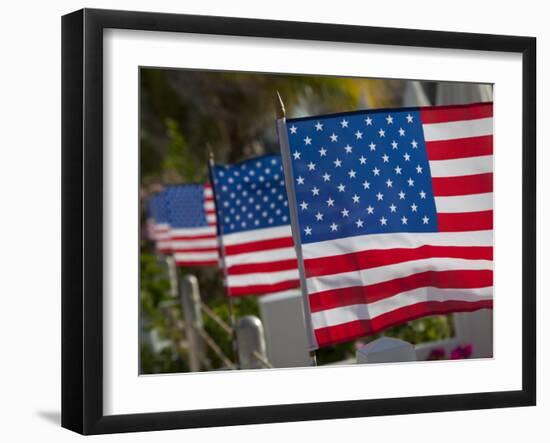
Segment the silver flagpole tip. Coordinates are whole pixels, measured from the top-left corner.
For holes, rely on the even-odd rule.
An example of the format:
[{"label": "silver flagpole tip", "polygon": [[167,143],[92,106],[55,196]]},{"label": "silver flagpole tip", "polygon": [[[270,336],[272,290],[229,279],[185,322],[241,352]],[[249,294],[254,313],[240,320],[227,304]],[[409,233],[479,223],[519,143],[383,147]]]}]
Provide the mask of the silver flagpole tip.
[{"label": "silver flagpole tip", "polygon": [[278,90],[275,92],[277,93],[278,103],[277,109],[276,116],[278,119],[287,117],[286,116],[286,112],[285,108],[284,103],[280,94]]}]

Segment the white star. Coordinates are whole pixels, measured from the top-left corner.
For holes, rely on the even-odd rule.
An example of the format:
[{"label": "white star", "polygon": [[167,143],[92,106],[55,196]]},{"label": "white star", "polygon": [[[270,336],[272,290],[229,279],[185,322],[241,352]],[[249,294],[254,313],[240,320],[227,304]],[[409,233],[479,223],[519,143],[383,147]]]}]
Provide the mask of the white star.
[{"label": "white star", "polygon": [[400,136],[404,136],[405,134],[405,130],[402,128],[401,127],[398,131]]},{"label": "white star", "polygon": [[363,183],[364,190],[365,189],[370,189],[370,184],[366,179]]},{"label": "white star", "polygon": [[396,168],[394,168],[396,174],[399,175],[401,174],[402,168],[399,167],[401,166],[396,166]]},{"label": "white star", "polygon": [[389,114],[386,118],[387,124],[393,124],[393,117],[390,115]]},{"label": "white star", "polygon": [[374,212],[374,208],[370,205],[365,209],[367,209],[367,213],[369,214],[373,214]]},{"label": "white star", "polygon": [[349,144],[347,145],[346,145],[344,149],[345,149],[346,153],[349,154],[352,152],[352,148]]},{"label": "white star", "polygon": [[417,205],[413,203],[410,207],[411,207],[411,211],[413,212],[417,212]]},{"label": "white star", "polygon": [[382,201],[383,199],[383,193],[382,195],[379,191],[376,195],[378,201]]},{"label": "white star", "polygon": [[413,121],[413,116],[409,113],[406,117],[408,123],[412,123]]},{"label": "white star", "polygon": [[300,159],[301,153],[297,151],[296,150],[293,154],[294,160]]},{"label": "white star", "polygon": [[426,198],[426,194],[422,189],[421,192],[419,194],[421,199],[425,199]]},{"label": "white star", "polygon": [[311,191],[314,196],[318,196],[320,191],[317,187],[313,187]]},{"label": "white star", "polygon": [[379,176],[380,171],[376,166],[372,171],[375,176]]},{"label": "white star", "polygon": [[355,134],[357,140],[362,139],[363,133],[358,130],[357,130]]},{"label": "white star", "polygon": [[322,176],[324,181],[327,182],[325,181],[330,181],[331,175],[325,172],[326,173]]},{"label": "white star", "polygon": [[310,226],[305,226],[307,227],[304,230],[305,234],[307,235],[311,235],[312,231],[312,228],[308,227]]},{"label": "white star", "polygon": [[416,170],[418,174],[421,174],[423,172],[423,168],[419,165],[417,165]]},{"label": "white star", "polygon": [[417,149],[418,145],[418,141],[417,143],[416,140],[413,139],[411,143],[411,144],[413,148],[413,149]]},{"label": "white star", "polygon": [[332,232],[333,230],[333,232],[338,230],[338,226],[337,224],[333,222],[330,226],[331,230]]},{"label": "white star", "polygon": [[429,220],[429,217],[425,216],[422,218],[423,224],[428,224]]},{"label": "white star", "polygon": [[380,130],[378,132],[380,137],[385,137],[385,132],[384,130],[380,128]]},{"label": "white star", "polygon": [[412,187],[414,184],[414,180],[411,178],[410,177],[407,181],[409,186]]},{"label": "white star", "polygon": [[342,161],[337,158],[336,159],[333,163],[334,163],[335,167],[341,167]]},{"label": "white star", "polygon": [[297,132],[297,127],[293,125],[293,126],[290,127],[290,130],[291,134],[296,134]]},{"label": "white star", "polygon": [[312,139],[308,136],[305,137],[307,138],[304,138],[305,145],[311,145]]},{"label": "white star", "polygon": [[402,190],[397,194],[399,195],[399,199],[402,200],[404,200],[406,195]]},{"label": "white star", "polygon": [[394,149],[398,149],[398,144],[394,139],[391,144],[392,148],[392,149],[396,150]]},{"label": "white star", "polygon": [[376,144],[374,144],[371,140],[371,144],[370,142],[369,147],[371,151],[375,151],[376,149]]},{"label": "white star", "polygon": [[350,178],[355,178],[356,176],[356,171],[354,171],[353,169],[349,171],[348,174]]},{"label": "white star", "polygon": [[384,217],[383,216],[380,220],[380,222],[382,226],[387,225],[387,219]]},{"label": "white star", "polygon": [[317,221],[319,221],[323,220],[323,214],[319,212],[315,215]]},{"label": "white star", "polygon": [[360,164],[363,165],[366,163],[367,159],[367,158],[363,156],[362,155],[359,159]]},{"label": "white star", "polygon": [[352,199],[354,203],[358,203],[360,201],[360,197],[356,194],[354,194],[352,198]]},{"label": "white star", "polygon": [[408,221],[407,217],[403,216],[401,219],[402,224],[405,225],[406,225]]},{"label": "white star", "polygon": [[393,213],[394,212],[396,212],[397,207],[392,203],[389,208],[391,209],[389,210]]},{"label": "white star", "polygon": [[367,126],[370,125],[372,125],[372,119],[369,117],[368,116],[365,120]]},{"label": "white star", "polygon": [[410,155],[407,153],[406,152],[403,156],[405,160],[406,161],[410,161]]},{"label": "white star", "polygon": [[348,210],[344,208],[341,212],[343,218],[344,217],[348,217],[349,215],[349,210]]},{"label": "white star", "polygon": [[326,202],[329,207],[335,206],[334,205],[334,201],[333,199],[329,197],[329,198]]},{"label": "white star", "polygon": [[382,157],[384,163],[389,162],[389,156],[386,154],[385,153]]},{"label": "white star", "polygon": [[300,206],[302,210],[307,210],[308,208],[308,203],[304,201],[302,201],[302,204],[301,202]]},{"label": "white star", "polygon": [[326,156],[327,149],[326,151],[326,149],[322,147],[318,152],[319,152],[321,157]]},{"label": "white star", "polygon": [[303,185],[304,183],[304,178],[300,176],[296,179],[298,185]]},{"label": "white star", "polygon": [[315,170],[316,165],[312,162],[310,162],[307,166],[309,171]]},{"label": "white star", "polygon": [[315,126],[316,130],[318,131],[322,131],[323,129],[323,124],[322,124],[318,121]]},{"label": "white star", "polygon": [[363,223],[365,223],[360,219],[359,219],[355,222],[357,226],[357,228],[359,228],[363,227]]},{"label": "white star", "polygon": [[331,142],[336,142],[338,140],[338,136],[334,133],[332,133],[331,137],[330,135]]},{"label": "white star", "polygon": [[339,192],[345,192],[345,185],[343,184],[339,184],[338,187],[337,186]]},{"label": "white star", "polygon": [[348,123],[349,123],[347,120],[343,119],[340,123],[342,128],[346,128],[348,127]]},{"label": "white star", "polygon": [[388,188],[392,187],[393,183],[389,178],[386,182],[386,184]]}]

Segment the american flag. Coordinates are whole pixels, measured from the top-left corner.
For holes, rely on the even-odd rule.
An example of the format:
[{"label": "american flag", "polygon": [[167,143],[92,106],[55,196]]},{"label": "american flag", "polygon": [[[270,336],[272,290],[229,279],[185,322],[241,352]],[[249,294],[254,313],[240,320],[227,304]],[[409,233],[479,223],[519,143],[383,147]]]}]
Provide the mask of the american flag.
[{"label": "american flag", "polygon": [[315,117],[279,121],[279,133],[289,181],[289,196],[296,218],[293,223],[305,285],[302,289],[309,305],[312,349],[351,340],[424,316],[493,307],[493,142],[492,102],[460,106],[408,108],[364,111]]},{"label": "american flag", "polygon": [[168,209],[170,248],[177,266],[203,266],[214,265],[218,263],[218,247],[216,233],[216,218],[212,190],[210,185],[194,184],[184,184],[165,187],[165,192]]},{"label": "american flag", "polygon": [[154,194],[149,199],[147,205],[147,233],[150,240],[154,242],[157,252],[164,254],[169,254],[171,251],[169,213],[165,190]]},{"label": "american flag", "polygon": [[258,295],[283,292],[299,287],[299,280],[296,255],[293,244],[282,166],[280,156],[269,155],[248,160],[232,165],[213,165],[211,171],[214,184],[217,212],[228,296]]}]

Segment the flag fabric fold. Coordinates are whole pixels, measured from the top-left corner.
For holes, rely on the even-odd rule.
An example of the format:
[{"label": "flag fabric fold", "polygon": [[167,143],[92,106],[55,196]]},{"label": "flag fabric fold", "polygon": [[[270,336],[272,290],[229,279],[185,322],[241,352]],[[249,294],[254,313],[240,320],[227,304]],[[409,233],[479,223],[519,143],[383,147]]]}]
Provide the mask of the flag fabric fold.
[{"label": "flag fabric fold", "polygon": [[356,339],[423,316],[493,307],[493,103],[480,103],[470,105],[372,110],[278,121],[279,134],[289,188],[289,201],[295,202],[291,210],[296,215],[293,226],[305,284],[302,290],[308,306],[312,331],[312,349]]},{"label": "flag fabric fold", "polygon": [[223,256],[222,263],[225,273],[228,296],[260,295],[278,293],[299,288],[299,280],[296,255],[293,243],[281,159],[279,155],[266,155],[231,165],[211,165],[211,176],[213,183],[218,221],[220,246]]},{"label": "flag fabric fold", "polygon": [[169,247],[177,266],[208,266],[217,265],[219,258],[216,231],[216,217],[212,190],[209,184],[183,184],[167,186],[164,191],[168,207],[169,233]]}]

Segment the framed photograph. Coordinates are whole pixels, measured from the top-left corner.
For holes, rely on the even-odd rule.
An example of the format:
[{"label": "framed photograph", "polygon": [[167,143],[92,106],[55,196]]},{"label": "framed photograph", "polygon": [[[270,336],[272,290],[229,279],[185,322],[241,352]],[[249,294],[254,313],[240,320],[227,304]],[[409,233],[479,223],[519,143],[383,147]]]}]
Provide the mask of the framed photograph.
[{"label": "framed photograph", "polygon": [[93,434],[523,406],[536,404],[536,176],[536,39],[523,37],[202,16],[84,9],[64,16],[62,22],[62,252],[62,426],[83,434]]}]

